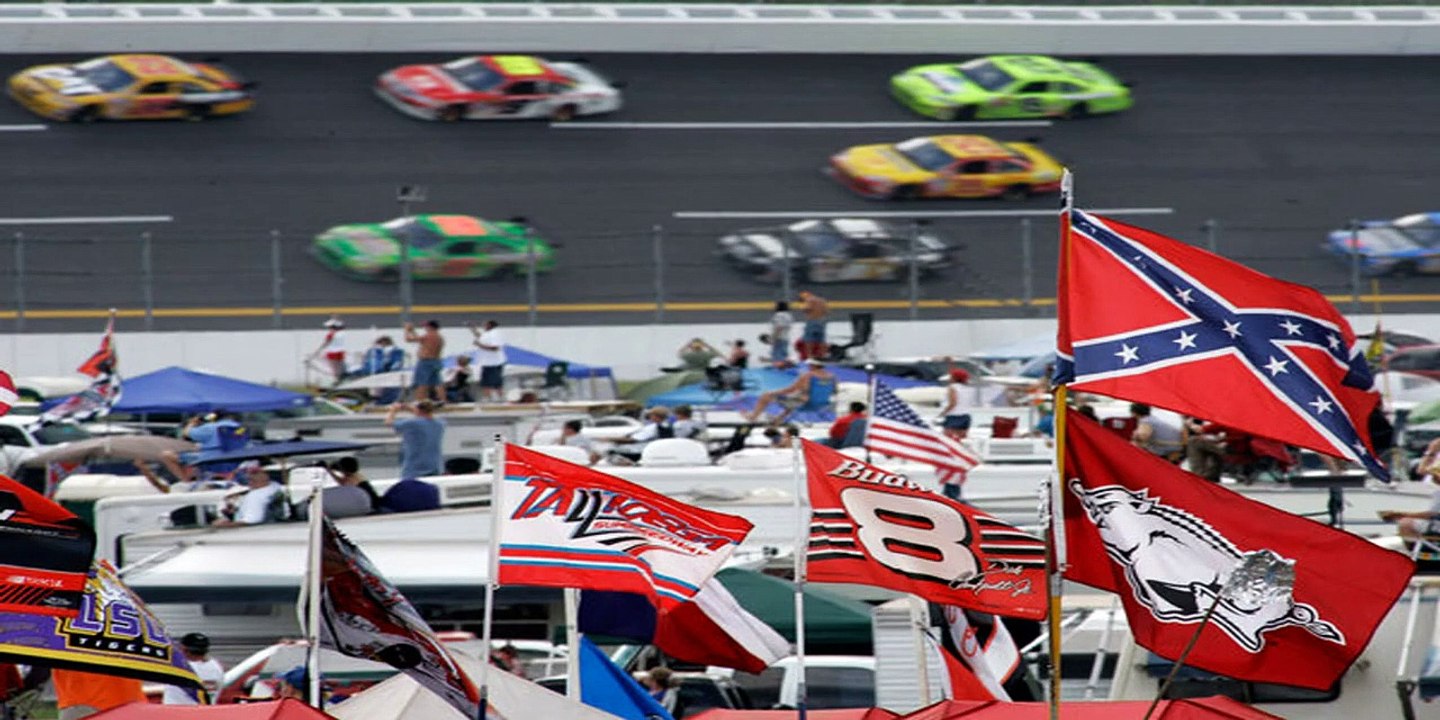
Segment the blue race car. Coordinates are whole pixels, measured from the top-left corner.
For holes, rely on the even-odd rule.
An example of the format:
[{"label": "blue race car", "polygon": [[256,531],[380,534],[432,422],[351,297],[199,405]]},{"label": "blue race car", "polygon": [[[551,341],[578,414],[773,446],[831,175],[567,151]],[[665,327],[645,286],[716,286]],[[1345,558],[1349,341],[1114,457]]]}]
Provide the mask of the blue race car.
[{"label": "blue race car", "polygon": [[1389,275],[1402,276],[1440,273],[1440,212],[1411,214],[1391,220],[1361,220],[1358,230],[1339,229],[1329,232],[1325,246],[1331,253],[1347,259],[1358,253],[1362,272],[1372,276]]}]

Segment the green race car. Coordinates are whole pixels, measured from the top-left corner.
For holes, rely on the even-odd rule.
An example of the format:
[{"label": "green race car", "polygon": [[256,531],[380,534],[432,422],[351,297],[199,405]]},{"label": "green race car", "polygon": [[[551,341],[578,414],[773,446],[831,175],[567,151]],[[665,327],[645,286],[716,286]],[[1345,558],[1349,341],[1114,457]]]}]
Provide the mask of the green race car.
[{"label": "green race car", "polygon": [[483,278],[526,273],[529,263],[529,254],[533,249],[536,272],[548,272],[554,268],[554,249],[522,222],[495,222],[463,215],[422,214],[381,223],[351,224],[329,228],[314,239],[310,252],[323,264],[345,275],[362,280],[393,281],[399,279],[402,237],[409,237],[413,279],[452,279]]},{"label": "green race car", "polygon": [[1127,110],[1133,103],[1129,87],[1093,64],[1064,61],[1037,55],[1001,55],[983,57],[959,64],[939,64],[914,67],[892,77],[891,94],[903,105],[924,116],[947,121],[995,119],[1063,117],[1071,118]]}]

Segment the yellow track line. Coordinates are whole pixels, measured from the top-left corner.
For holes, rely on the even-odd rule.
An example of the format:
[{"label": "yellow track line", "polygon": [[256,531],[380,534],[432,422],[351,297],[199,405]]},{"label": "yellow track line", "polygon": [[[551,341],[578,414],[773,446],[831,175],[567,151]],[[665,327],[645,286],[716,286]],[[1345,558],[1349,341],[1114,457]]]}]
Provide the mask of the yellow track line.
[{"label": "yellow track line", "polygon": [[[267,307],[189,307],[185,308],[156,308],[152,314],[158,318],[226,318],[271,317],[275,310]],[[539,313],[655,313],[656,305],[652,302],[615,302],[611,303],[541,303],[536,307]],[[281,309],[281,316],[294,317],[327,316],[331,314],[367,315],[399,315],[400,307],[396,305],[290,306]],[[450,305],[414,305],[413,314],[517,314],[529,312],[525,304],[454,304]],[[773,307],[773,301],[717,301],[713,302],[673,302],[664,304],[666,312],[766,311]],[[916,304],[923,309],[967,308],[972,309],[1025,308],[1024,301],[1016,298],[972,299],[923,299]],[[25,319],[92,319],[109,317],[109,309],[70,308],[26,311]],[[833,300],[830,305],[838,310],[903,310],[910,306],[909,300]],[[1417,294],[1364,294],[1358,297],[1361,303],[1440,303],[1440,294]],[[145,310],[136,308],[118,309],[118,316],[128,318],[144,318]],[[1055,305],[1055,298],[1035,298],[1030,306],[1046,307]],[[1331,295],[1326,298],[1337,304],[1353,302],[1352,295]],[[0,319],[16,319],[19,314],[13,310],[0,311]]]}]

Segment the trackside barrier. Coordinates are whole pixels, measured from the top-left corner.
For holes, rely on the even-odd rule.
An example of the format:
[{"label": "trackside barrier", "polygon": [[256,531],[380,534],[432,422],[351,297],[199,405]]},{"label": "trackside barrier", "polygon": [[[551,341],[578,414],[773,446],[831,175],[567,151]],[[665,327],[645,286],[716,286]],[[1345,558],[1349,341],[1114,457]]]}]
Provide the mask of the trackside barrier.
[{"label": "trackside barrier", "polygon": [[352,52],[457,51],[781,53],[963,53],[1030,52],[1090,55],[1440,55],[1440,8],[1420,6],[1366,7],[1242,7],[1150,6],[1084,7],[569,4],[83,4],[0,4],[0,47],[10,53],[152,51],[179,52]]}]

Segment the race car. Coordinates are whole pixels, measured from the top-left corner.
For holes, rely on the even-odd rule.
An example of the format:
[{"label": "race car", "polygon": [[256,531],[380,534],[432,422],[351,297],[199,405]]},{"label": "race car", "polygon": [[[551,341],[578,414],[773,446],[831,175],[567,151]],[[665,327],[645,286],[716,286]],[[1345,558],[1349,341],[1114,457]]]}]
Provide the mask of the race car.
[{"label": "race car", "polygon": [[784,277],[786,247],[789,251],[789,266],[793,280],[814,283],[861,281],[897,281],[907,278],[912,256],[922,276],[933,276],[953,266],[952,250],[945,241],[929,232],[921,232],[915,236],[915,251],[912,255],[908,228],[868,219],[802,220],[784,227],[745,229],[723,237],[718,242],[718,252],[734,266],[763,282],[780,282]]},{"label": "race car", "polygon": [[979,135],[947,135],[915,138],[894,144],[855,146],[832,156],[827,172],[859,194],[870,197],[899,200],[926,197],[949,197],[970,198],[999,197],[1009,200],[1022,199],[1031,195],[1058,191],[1063,168],[1057,161],[1030,142],[1001,142]]},{"label": "race car", "polygon": [[249,111],[254,105],[254,84],[244,81],[232,71],[213,64],[187,63],[168,56],[152,54],[122,54],[95,58],[71,65],[57,64],[30,67],[12,76],[8,83],[9,95],[32,112],[54,120],[84,122],[105,119],[183,119],[195,120]]},{"label": "race car", "polygon": [[444,214],[421,214],[380,223],[342,225],[325,230],[313,240],[311,252],[321,263],[342,274],[359,280],[394,281],[399,279],[402,242],[409,238],[412,278],[417,279],[453,279],[484,278],[527,273],[530,261],[529,253],[533,252],[535,272],[548,272],[555,267],[554,249],[521,221],[495,222],[464,215]]},{"label": "race car", "polygon": [[1371,276],[1387,275],[1440,274],[1440,211],[1407,215],[1394,219],[1360,221],[1358,230],[1336,229],[1328,234],[1325,246],[1331,253],[1349,260],[1358,253],[1361,270]]},{"label": "race car", "polygon": [[1074,118],[1129,109],[1133,103],[1129,86],[1092,64],[1059,60],[1040,55],[1001,55],[978,58],[961,64],[938,64],[913,67],[893,77],[890,84],[892,97],[920,115],[946,121],[960,121],[980,119],[1058,117]]},{"label": "race car", "polygon": [[537,57],[512,55],[493,55],[461,58],[441,65],[405,65],[383,74],[376,80],[375,91],[380,98],[401,112],[419,119],[451,122],[466,119],[513,119],[546,118],[562,122],[580,116],[614,112],[622,106],[621,94],[616,86],[585,65],[574,62],[551,62]]}]

